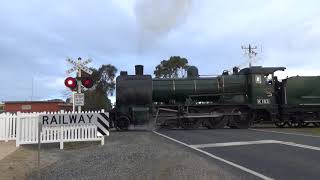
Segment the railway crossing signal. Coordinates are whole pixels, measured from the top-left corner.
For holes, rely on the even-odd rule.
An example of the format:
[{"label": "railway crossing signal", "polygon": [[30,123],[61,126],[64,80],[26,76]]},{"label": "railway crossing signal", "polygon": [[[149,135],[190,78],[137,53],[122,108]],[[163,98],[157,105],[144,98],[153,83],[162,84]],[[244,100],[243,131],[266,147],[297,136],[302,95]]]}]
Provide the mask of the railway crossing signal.
[{"label": "railway crossing signal", "polygon": [[71,77],[67,77],[65,80],[65,82],[64,82],[66,87],[71,88],[69,89],[74,90],[77,86],[77,80],[75,78]]},{"label": "railway crossing signal", "polygon": [[85,77],[81,79],[81,81],[82,85],[86,88],[91,88],[93,85],[93,80],[92,79],[88,77]]},{"label": "railway crossing signal", "polygon": [[[83,96],[81,92],[81,86],[83,86],[86,88],[91,88],[93,85],[94,84],[92,79],[87,77],[81,77],[81,72],[83,71],[90,75],[94,72],[85,66],[93,60],[89,59],[88,59],[84,61],[79,57],[77,61],[71,60],[73,59],[68,58],[67,61],[69,63],[74,66],[73,67],[65,72],[68,74],[69,74],[76,71],[77,73],[77,77],[75,78],[70,77],[66,78],[65,83],[66,87],[70,88],[72,90],[76,90],[78,95],[82,95],[80,96],[83,97]],[[77,103],[80,104],[82,104],[78,106],[78,111],[81,112],[81,105],[84,104],[84,100],[84,98],[79,98],[82,102]],[[73,112],[75,109],[75,94],[73,91]]]}]

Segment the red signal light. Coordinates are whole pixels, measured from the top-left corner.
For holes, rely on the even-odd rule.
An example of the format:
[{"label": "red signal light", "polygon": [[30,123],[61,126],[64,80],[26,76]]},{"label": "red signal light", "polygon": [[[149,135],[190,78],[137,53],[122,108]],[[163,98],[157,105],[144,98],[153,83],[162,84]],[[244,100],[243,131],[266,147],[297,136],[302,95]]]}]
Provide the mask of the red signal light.
[{"label": "red signal light", "polygon": [[65,86],[73,90],[74,89],[77,87],[77,80],[76,79],[72,77],[68,77],[67,79],[66,77],[64,84],[65,82]]},{"label": "red signal light", "polygon": [[93,85],[93,80],[91,78],[85,77],[86,78],[82,78],[81,81],[83,86],[87,88],[91,88]]}]

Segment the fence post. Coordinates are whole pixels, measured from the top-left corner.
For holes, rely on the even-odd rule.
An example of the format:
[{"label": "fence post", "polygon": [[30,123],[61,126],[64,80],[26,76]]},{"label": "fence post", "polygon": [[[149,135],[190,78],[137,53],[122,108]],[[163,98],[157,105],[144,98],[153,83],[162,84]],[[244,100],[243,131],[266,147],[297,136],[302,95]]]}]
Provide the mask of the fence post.
[{"label": "fence post", "polygon": [[6,114],[4,118],[4,122],[5,126],[4,131],[4,138],[5,142],[8,142],[8,138],[9,134],[8,136],[9,132],[8,130],[9,128],[9,122],[8,122],[10,119],[9,115],[11,114],[7,113]]},{"label": "fence post", "polygon": [[104,144],[104,140],[105,142],[104,138],[106,137],[102,136],[101,143],[102,147]]},{"label": "fence post", "polygon": [[20,136],[21,122],[21,113],[19,110],[17,113],[17,120],[16,124],[17,122],[16,127],[16,147],[19,147],[20,143]]},{"label": "fence post", "polygon": [[4,120],[3,121],[4,118],[2,113],[0,113],[0,140],[3,139],[4,139],[3,131],[4,132],[3,126]]},{"label": "fence post", "polygon": [[63,149],[64,148],[63,139],[64,141],[63,133],[64,129],[62,125],[60,128],[60,149]]}]

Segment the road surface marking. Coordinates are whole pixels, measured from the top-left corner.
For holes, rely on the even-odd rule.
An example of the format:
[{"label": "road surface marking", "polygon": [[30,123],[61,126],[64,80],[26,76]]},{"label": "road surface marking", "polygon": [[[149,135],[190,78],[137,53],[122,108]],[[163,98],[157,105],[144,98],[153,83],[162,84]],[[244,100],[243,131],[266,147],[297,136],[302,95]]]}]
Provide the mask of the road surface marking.
[{"label": "road surface marking", "polygon": [[250,130],[264,132],[269,132],[282,134],[291,135],[296,135],[300,136],[313,137],[320,138],[320,136],[310,135],[303,134],[297,133],[293,133],[281,132],[269,130],[265,130],[255,129],[248,129]]},{"label": "road surface marking", "polygon": [[233,142],[219,143],[215,143],[203,144],[187,145],[193,148],[207,148],[222,147],[235,146],[248,145],[267,144],[279,144],[291,146],[303,148],[307,149],[312,150],[320,151],[320,147],[313,146],[301,144],[298,144],[293,142],[289,142],[273,140],[261,140],[257,141],[247,141]]},{"label": "road surface marking", "polygon": [[181,144],[190,148],[197,151],[207,155],[210,157],[223,162],[237,168],[249,173],[256,176],[262,178],[260,179],[268,180],[272,180],[273,178],[268,177],[264,175],[252,170],[240,165],[234,163],[230,161],[226,160],[222,158],[209,153],[200,149],[194,147],[182,142],[165,135],[157,132],[156,131],[152,131],[156,134],[163,137],[173,141],[177,143]]},{"label": "road surface marking", "polygon": [[313,150],[320,151],[320,147],[311,146],[307,145],[299,144],[292,142],[286,142],[280,141],[279,144],[287,145],[297,147],[308,149]]},{"label": "road surface marking", "polygon": [[258,141],[246,141],[234,142],[218,143],[204,144],[190,145],[191,147],[198,148],[203,148],[220,147],[233,146],[250,145],[262,144],[277,143],[281,142],[282,141],[270,140],[260,140]]}]

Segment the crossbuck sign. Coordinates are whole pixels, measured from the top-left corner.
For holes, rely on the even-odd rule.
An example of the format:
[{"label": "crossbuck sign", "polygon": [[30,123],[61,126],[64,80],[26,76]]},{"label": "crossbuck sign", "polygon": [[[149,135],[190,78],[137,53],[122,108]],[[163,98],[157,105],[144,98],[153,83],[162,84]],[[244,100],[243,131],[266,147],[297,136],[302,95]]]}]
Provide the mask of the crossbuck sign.
[{"label": "crossbuck sign", "polygon": [[74,113],[70,114],[44,114],[39,116],[39,119],[40,123],[43,127],[56,126],[61,126],[80,125],[84,125],[95,124],[97,127],[98,132],[99,132],[103,135],[108,135],[109,133],[109,113]]},{"label": "crossbuck sign", "polygon": [[86,65],[91,62],[93,61],[90,59],[89,59],[85,61],[81,61],[81,58],[78,59],[78,61],[74,61],[74,60],[68,58],[67,61],[68,62],[73,65],[73,68],[70,69],[65,72],[68,74],[69,74],[75,71],[80,69],[89,74],[90,76],[93,73],[89,68],[84,65]]}]

